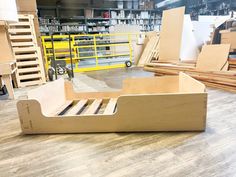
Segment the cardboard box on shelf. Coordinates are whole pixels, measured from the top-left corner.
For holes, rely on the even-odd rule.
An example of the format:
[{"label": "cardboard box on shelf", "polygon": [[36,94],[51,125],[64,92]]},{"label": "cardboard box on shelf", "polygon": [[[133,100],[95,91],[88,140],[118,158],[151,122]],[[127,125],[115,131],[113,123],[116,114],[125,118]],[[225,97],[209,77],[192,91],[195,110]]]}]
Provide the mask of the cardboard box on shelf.
[{"label": "cardboard box on shelf", "polygon": [[16,0],[18,12],[35,12],[37,11],[37,7],[36,0]]},{"label": "cardboard box on shelf", "polygon": [[94,14],[94,13],[93,9],[85,9],[85,18],[93,18]]},{"label": "cardboard box on shelf", "polygon": [[149,2],[145,2],[145,9],[153,9],[154,7],[154,2],[152,1],[147,1]]}]

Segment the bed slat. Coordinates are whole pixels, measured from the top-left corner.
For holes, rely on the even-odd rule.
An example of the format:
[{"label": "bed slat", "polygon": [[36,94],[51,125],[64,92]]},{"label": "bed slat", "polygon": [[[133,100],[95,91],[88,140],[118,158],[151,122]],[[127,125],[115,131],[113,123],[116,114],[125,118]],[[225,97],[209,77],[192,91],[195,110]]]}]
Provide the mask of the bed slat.
[{"label": "bed slat", "polygon": [[117,98],[111,98],[108,103],[103,114],[113,114],[117,103]]},{"label": "bed slat", "polygon": [[58,115],[64,111],[67,107],[71,105],[73,101],[69,100],[67,100],[60,108],[53,113],[53,115]]},{"label": "bed slat", "polygon": [[80,112],[83,107],[85,106],[88,101],[88,99],[84,99],[82,100],[81,100],[67,112],[66,115],[75,115],[79,112]]},{"label": "bed slat", "polygon": [[95,100],[94,100],[92,104],[90,106],[85,112],[84,115],[88,115],[95,114],[98,110],[102,103],[102,99],[97,99]]}]

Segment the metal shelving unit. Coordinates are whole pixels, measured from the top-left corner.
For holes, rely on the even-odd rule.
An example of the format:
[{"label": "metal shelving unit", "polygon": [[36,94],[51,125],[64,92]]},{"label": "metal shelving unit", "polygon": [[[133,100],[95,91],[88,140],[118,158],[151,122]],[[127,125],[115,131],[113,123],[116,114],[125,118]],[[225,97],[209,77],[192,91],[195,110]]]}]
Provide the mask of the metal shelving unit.
[{"label": "metal shelving unit", "polygon": [[[74,7],[58,7],[38,6],[40,21],[40,28],[42,33],[46,34],[53,33],[68,32],[72,33],[74,32],[87,34],[92,33],[109,33],[109,28],[117,24],[136,24],[141,26],[141,31],[151,31],[155,29],[160,29],[160,22],[161,18],[160,15],[160,11],[155,9],[151,10],[133,9],[104,8],[93,8],[89,9],[92,10],[94,15],[93,17],[85,17],[85,9]],[[76,14],[73,16],[61,16],[62,12],[66,10],[72,11],[76,9]],[[119,17],[113,18],[111,14],[113,11],[120,13],[122,12],[124,15],[123,17]],[[109,18],[105,18],[100,15],[104,12],[109,12]],[[140,18],[142,11],[148,14],[148,18]],[[46,11],[50,16],[45,14],[43,11]],[[43,22],[47,20],[47,23]],[[67,25],[67,31],[65,29]],[[97,30],[94,29],[97,28]]]}]

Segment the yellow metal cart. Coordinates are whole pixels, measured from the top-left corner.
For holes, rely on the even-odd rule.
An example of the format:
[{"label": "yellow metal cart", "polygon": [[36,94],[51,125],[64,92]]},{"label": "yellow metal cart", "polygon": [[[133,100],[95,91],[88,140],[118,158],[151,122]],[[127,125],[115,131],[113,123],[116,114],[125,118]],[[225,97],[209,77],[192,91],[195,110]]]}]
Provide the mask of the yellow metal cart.
[{"label": "yellow metal cart", "polygon": [[44,50],[44,54],[46,66],[47,70],[51,66],[60,65],[60,62],[64,62],[65,66],[72,67],[74,72],[81,72],[97,70],[109,69],[113,68],[130,67],[132,64],[133,58],[133,54],[132,41],[137,39],[138,34],[130,33],[118,33],[114,34],[89,34],[67,35],[62,35],[42,36],[42,42]]}]

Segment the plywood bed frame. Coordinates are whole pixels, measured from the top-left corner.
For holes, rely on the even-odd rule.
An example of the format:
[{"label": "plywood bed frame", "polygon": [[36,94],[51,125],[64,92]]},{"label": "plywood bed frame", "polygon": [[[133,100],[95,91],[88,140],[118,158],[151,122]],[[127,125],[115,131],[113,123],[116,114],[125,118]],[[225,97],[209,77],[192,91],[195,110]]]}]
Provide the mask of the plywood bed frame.
[{"label": "plywood bed frame", "polygon": [[98,132],[132,132],[155,131],[201,131],[205,130],[207,106],[207,94],[205,91],[205,85],[183,73],[178,76],[170,76],[146,78],[132,78],[124,80],[122,90],[115,92],[104,92],[78,93],[74,92],[71,83],[62,79],[49,83],[33,90],[28,93],[28,99],[18,101],[17,106],[23,134],[73,133]]}]

